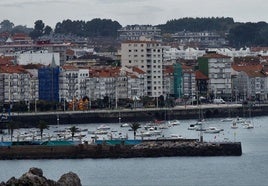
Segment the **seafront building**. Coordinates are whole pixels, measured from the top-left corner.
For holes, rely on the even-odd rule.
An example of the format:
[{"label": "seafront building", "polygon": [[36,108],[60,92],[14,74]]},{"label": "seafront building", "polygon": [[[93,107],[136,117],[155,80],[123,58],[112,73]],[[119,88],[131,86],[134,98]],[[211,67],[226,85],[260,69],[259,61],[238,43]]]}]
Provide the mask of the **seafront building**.
[{"label": "seafront building", "polygon": [[0,101],[3,103],[7,103],[11,104],[17,102],[24,101],[27,103],[34,98],[36,94],[35,94],[33,87],[37,87],[34,84],[35,81],[32,80],[32,77],[30,73],[25,70],[22,66],[1,66],[0,73],[0,80],[1,78],[0,85]]},{"label": "seafront building", "polygon": [[158,97],[162,95],[163,93],[163,47],[160,42],[152,41],[126,41],[121,43],[121,63],[122,67],[137,67],[139,68],[147,74],[147,95],[150,97]]},{"label": "seafront building", "polygon": [[232,94],[231,74],[231,70],[232,58],[228,56],[222,55],[215,52],[208,52],[203,56],[199,58],[198,59],[198,68],[204,75],[208,77],[208,96],[211,97],[217,98],[218,97],[231,98]]},{"label": "seafront building", "polygon": [[[0,99],[2,103],[19,102],[31,103],[41,100],[61,102],[67,102],[75,100],[86,99],[91,101],[108,98],[113,104],[121,99],[139,100],[144,97],[158,98],[162,95],[166,99],[171,97],[177,99],[192,99],[198,95],[210,99],[220,97],[227,99],[236,97],[240,99],[252,98],[262,100],[268,100],[267,56],[268,51],[266,47],[250,48],[245,48],[238,50],[227,48],[211,48],[206,50],[193,46],[180,46],[176,48],[164,45],[160,38],[161,30],[151,26],[127,26],[118,31],[119,35],[122,40],[120,52],[116,55],[112,53],[100,54],[96,58],[94,49],[86,48],[64,43],[52,43],[43,39],[33,44],[25,35],[15,35],[3,41],[0,50],[1,55],[0,60],[1,79],[0,86]],[[194,35],[187,33],[188,37],[180,38],[180,42],[191,42],[191,36],[195,39],[213,36],[208,34]],[[104,66],[107,59],[107,54],[112,61],[116,61],[118,66]],[[238,59],[248,60],[249,56],[253,56],[247,64],[236,63]],[[253,64],[259,66],[259,68],[253,68]],[[89,59],[83,57],[91,55]],[[18,83],[23,80],[27,82]]]},{"label": "seafront building", "polygon": [[268,86],[267,81],[268,79],[265,71],[262,64],[257,64],[246,65],[240,64],[234,64],[232,65],[233,87],[233,94],[240,99],[244,100],[248,99],[252,99],[261,100],[259,101],[267,100],[267,94]]}]

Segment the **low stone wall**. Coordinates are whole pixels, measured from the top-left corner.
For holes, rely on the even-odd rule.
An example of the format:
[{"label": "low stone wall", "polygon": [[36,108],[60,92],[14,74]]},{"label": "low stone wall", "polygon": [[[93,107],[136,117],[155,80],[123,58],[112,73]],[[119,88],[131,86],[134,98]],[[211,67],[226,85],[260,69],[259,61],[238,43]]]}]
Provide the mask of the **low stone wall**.
[{"label": "low stone wall", "polygon": [[180,140],[176,141],[163,141],[157,140],[155,141],[147,141],[141,143],[137,145],[119,145],[111,146],[103,144],[104,145],[83,144],[72,146],[18,146],[0,147],[0,159],[65,159],[88,158],[122,158],[145,157],[152,157],[175,156],[242,156],[242,148],[240,142],[233,143],[229,142],[223,143],[201,143],[197,141],[184,141]]},{"label": "low stone wall", "polygon": [[[159,109],[151,109],[121,110],[105,110],[87,111],[81,112],[77,111],[71,112],[59,112],[47,113],[17,114],[13,114],[11,118],[18,124],[18,127],[37,127],[40,119],[46,122],[51,125],[64,124],[77,124],[100,123],[119,123],[119,114],[121,119],[121,123],[128,122],[137,122],[158,120],[173,119],[195,119],[199,117],[200,110],[196,108],[187,109],[187,106],[185,110],[185,108],[176,109],[178,108],[166,109],[167,108]],[[211,108],[206,108],[202,109],[203,114],[205,118],[230,117],[234,117],[239,116],[241,117],[248,116],[248,108],[242,107],[243,106],[231,108],[229,110],[225,108],[220,105]],[[268,113],[268,106],[257,106],[252,108],[251,113],[252,117],[256,116],[267,115]],[[0,126],[0,128],[7,127],[3,122]]]}]

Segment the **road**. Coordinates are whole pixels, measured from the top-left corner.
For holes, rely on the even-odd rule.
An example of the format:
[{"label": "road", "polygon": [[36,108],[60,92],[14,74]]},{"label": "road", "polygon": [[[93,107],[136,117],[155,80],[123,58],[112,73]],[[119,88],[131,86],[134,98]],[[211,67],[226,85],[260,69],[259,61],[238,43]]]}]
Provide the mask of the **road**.
[{"label": "road", "polygon": [[17,116],[22,115],[20,116],[39,115],[58,115],[65,114],[84,113],[111,113],[116,112],[114,113],[123,112],[135,112],[150,111],[165,110],[183,110],[187,109],[215,108],[233,108],[242,107],[242,104],[204,104],[200,105],[183,105],[177,106],[170,108],[145,108],[125,109],[98,109],[83,111],[58,111],[38,112],[11,112],[11,116]]}]

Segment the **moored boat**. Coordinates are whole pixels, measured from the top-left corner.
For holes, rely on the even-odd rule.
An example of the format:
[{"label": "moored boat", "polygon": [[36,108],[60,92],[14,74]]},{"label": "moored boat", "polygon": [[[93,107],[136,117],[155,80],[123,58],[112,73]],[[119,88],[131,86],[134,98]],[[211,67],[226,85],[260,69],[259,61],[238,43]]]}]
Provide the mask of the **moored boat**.
[{"label": "moored boat", "polygon": [[215,127],[210,127],[204,130],[206,131],[203,132],[208,133],[218,133],[223,130],[221,129],[219,129]]}]

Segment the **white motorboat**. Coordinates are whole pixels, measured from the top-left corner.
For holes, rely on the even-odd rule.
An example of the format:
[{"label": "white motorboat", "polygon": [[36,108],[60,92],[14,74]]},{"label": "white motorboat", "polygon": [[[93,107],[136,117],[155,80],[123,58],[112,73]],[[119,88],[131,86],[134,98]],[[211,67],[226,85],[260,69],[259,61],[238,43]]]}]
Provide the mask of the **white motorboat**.
[{"label": "white motorboat", "polygon": [[94,134],[99,135],[103,135],[108,134],[108,131],[106,130],[96,130],[94,133]]},{"label": "white motorboat", "polygon": [[161,130],[157,130],[157,128],[153,127],[149,128],[148,130],[151,135],[159,135],[163,132]]},{"label": "white motorboat", "polygon": [[185,137],[181,136],[183,135],[171,134],[170,137],[172,139],[185,139]]},{"label": "white motorboat", "polygon": [[110,126],[103,124],[98,127],[97,126],[97,130],[110,130]]},{"label": "white motorboat", "polygon": [[180,125],[180,121],[178,120],[169,120],[171,121],[167,121],[168,125],[175,126],[176,125]]},{"label": "white motorboat", "polygon": [[222,122],[229,122],[233,121],[233,118],[225,118],[220,121]]},{"label": "white motorboat", "polygon": [[119,126],[121,127],[130,127],[130,124],[126,123],[124,123]]},{"label": "white motorboat", "polygon": [[245,123],[245,119],[238,117],[232,121],[235,122],[237,124],[244,124]]},{"label": "white motorboat", "polygon": [[244,125],[243,123],[243,128],[248,129],[253,129],[254,127],[254,125],[250,122],[252,121],[245,121]]},{"label": "white motorboat", "polygon": [[196,130],[198,128],[194,125],[196,124],[190,124],[190,127],[189,125],[188,130]]},{"label": "white motorboat", "polygon": [[237,123],[233,123],[231,127],[233,129],[237,129],[239,127],[235,124]]},{"label": "white motorboat", "polygon": [[210,127],[204,130],[206,131],[203,132],[208,133],[218,133],[223,130],[221,129],[219,129],[215,127]]}]

